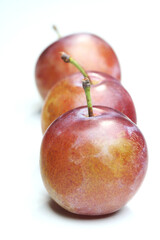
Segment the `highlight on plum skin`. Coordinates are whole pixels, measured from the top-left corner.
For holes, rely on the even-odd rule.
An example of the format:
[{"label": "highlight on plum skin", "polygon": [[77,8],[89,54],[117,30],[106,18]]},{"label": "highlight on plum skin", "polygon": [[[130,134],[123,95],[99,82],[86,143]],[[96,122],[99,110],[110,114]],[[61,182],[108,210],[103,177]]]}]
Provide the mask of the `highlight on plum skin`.
[{"label": "highlight on plum skin", "polygon": [[[82,81],[83,77],[80,72],[68,76],[60,81],[52,87],[47,96],[44,103],[41,116],[41,120],[42,132],[44,133],[50,124],[61,115],[68,111],[73,109],[77,107],[84,106],[86,105],[85,95],[84,91],[82,87]],[[110,107],[119,111],[129,117],[135,124],[137,120],[135,107],[132,98],[122,85],[116,79],[112,77],[107,74],[98,72],[88,72],[89,77],[93,83],[91,86],[91,96],[93,106],[98,105]]]},{"label": "highlight on plum skin", "polygon": [[104,107],[93,107],[94,117],[87,117],[87,107],[79,107],[64,114],[52,123],[46,131],[41,144],[40,163],[41,173],[44,184],[48,192],[52,199],[65,209],[75,214],[90,215],[99,215],[108,214],[116,211],[123,207],[135,194],[139,188],[145,176],[148,162],[147,147],[144,137],[136,125],[125,116],[119,112],[110,108]]}]

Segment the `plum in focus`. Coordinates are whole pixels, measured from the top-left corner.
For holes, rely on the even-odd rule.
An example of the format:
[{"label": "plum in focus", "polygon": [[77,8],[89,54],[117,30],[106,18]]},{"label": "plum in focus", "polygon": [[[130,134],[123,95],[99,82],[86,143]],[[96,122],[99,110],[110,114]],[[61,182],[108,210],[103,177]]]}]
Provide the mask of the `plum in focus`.
[{"label": "plum in focus", "polygon": [[64,114],[52,123],[46,131],[41,144],[40,163],[41,173],[44,184],[48,192],[52,199],[65,209],[73,213],[87,215],[97,215],[108,214],[116,211],[123,207],[136,193],[142,182],[146,173],[148,160],[147,153],[147,148],[145,140],[142,134],[136,125],[124,115],[117,111],[106,107],[93,107],[94,116],[88,117],[87,107],[81,107],[72,110]]}]

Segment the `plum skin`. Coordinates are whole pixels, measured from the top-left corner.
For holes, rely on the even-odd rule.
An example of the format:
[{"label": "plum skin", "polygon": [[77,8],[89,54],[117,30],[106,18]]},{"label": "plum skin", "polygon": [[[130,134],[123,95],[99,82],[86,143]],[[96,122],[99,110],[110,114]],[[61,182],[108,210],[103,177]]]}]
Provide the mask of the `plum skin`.
[{"label": "plum skin", "polygon": [[46,95],[53,85],[61,79],[68,75],[72,74],[79,71],[75,67],[70,64],[66,64],[62,61],[60,56],[60,52],[65,52],[69,54],[74,58],[83,66],[85,70],[91,70],[104,72],[114,77],[119,81],[121,77],[120,69],[120,65],[117,57],[115,53],[108,43],[99,37],[93,34],[85,33],[76,33],[78,34],[74,34],[61,38],[55,42],[45,49],[39,57],[36,64],[35,69],[35,78],[37,87],[42,98],[45,99]]},{"label": "plum skin", "polygon": [[[51,88],[47,95],[42,109],[41,118],[41,124],[43,134],[50,124],[61,115],[70,110],[78,107],[86,105],[85,93],[82,87],[82,83],[83,77],[80,72],[68,76],[60,81]],[[130,118],[133,122],[137,123],[136,112],[135,107],[131,97],[119,81],[112,77],[107,74],[99,72],[91,72],[93,71],[87,73],[94,84],[91,87],[91,96],[93,106],[98,105],[110,107],[117,110],[121,112]]]},{"label": "plum skin", "polygon": [[41,144],[40,161],[40,166],[42,178],[45,186],[52,199],[65,209],[75,214],[90,215],[102,215],[111,213],[116,211],[123,207],[134,195],[137,191],[143,180],[146,173],[148,162],[147,146],[144,138],[137,126],[124,115],[119,112],[107,107],[94,107],[94,117],[87,117],[87,107],[81,107],[70,111],[60,117],[52,123],[45,133]]}]

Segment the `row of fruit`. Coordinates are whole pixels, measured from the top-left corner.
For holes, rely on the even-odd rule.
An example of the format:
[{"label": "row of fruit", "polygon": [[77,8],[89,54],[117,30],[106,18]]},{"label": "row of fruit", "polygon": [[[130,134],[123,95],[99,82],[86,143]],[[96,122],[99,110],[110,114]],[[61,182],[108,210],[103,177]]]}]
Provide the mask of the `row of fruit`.
[{"label": "row of fruit", "polygon": [[79,33],[60,38],[44,50],[38,59],[35,72],[37,86],[40,94],[44,100],[41,118],[43,136],[40,155],[40,164],[42,179],[47,190],[52,199],[65,209],[76,214],[93,215],[100,215],[115,212],[125,205],[137,191],[146,173],[148,160],[146,143],[144,138],[136,123],[136,113],[134,105],[130,95],[121,84],[121,75],[119,62],[115,53],[108,43],[99,37],[95,35],[87,33]]}]

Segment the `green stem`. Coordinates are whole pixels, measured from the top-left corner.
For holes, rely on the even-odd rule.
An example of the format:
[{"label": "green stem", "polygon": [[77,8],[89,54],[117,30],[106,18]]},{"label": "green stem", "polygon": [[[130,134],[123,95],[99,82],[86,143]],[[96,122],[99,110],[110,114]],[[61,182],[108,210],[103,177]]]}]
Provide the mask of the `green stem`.
[{"label": "green stem", "polygon": [[67,54],[63,52],[61,52],[61,57],[63,61],[67,63],[71,63],[81,72],[84,77],[83,82],[82,80],[82,85],[85,92],[87,102],[88,112],[88,116],[91,117],[93,116],[93,110],[91,98],[90,89],[90,85],[92,84],[90,79],[88,75],[85,71],[79,64],[77,61],[72,58]]},{"label": "green stem", "polygon": [[57,35],[60,40],[61,36],[56,26],[54,25],[53,24],[53,28],[57,34]]},{"label": "green stem", "polygon": [[79,65],[77,61],[70,57],[70,63],[71,63],[81,72],[84,77],[85,78],[89,78],[88,74],[87,74],[83,68]]},{"label": "green stem", "polygon": [[85,92],[87,102],[88,112],[88,116],[91,117],[93,116],[93,110],[91,98],[90,89],[90,82],[88,78],[85,78],[84,80],[83,78],[82,85]]},{"label": "green stem", "polygon": [[87,73],[79,63],[74,59],[67,54],[63,52],[61,52],[61,57],[64,62],[73,64],[82,74],[84,77],[84,78],[88,78],[90,83],[91,84],[92,84],[91,80],[88,75]]}]

